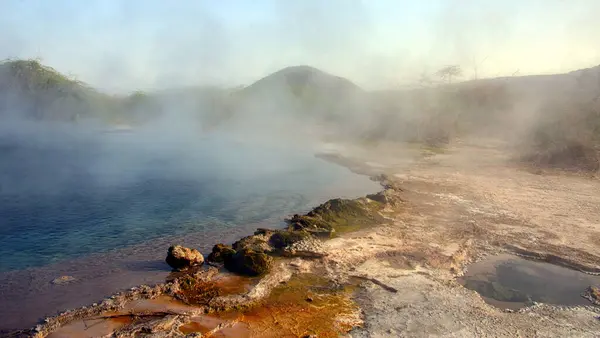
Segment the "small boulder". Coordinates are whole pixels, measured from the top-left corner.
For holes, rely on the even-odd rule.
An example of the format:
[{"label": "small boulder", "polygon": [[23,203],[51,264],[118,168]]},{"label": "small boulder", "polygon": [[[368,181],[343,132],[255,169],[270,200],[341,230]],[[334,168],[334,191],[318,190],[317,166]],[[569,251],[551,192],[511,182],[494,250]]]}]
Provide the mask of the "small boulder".
[{"label": "small boulder", "polygon": [[204,264],[204,258],[202,254],[196,249],[187,248],[179,245],[175,245],[168,248],[168,254],[166,258],[166,262],[174,269],[179,270],[187,268],[194,266],[198,266]]},{"label": "small boulder", "polygon": [[66,275],[57,278],[51,281],[52,284],[57,285],[62,285],[70,283],[75,281],[76,280],[75,278],[71,276]]},{"label": "small boulder", "polygon": [[225,268],[233,272],[250,276],[260,276],[270,271],[274,259],[263,252],[258,252],[248,248],[238,251],[229,259],[225,260]]},{"label": "small boulder", "polygon": [[235,250],[234,250],[229,246],[222,244],[216,244],[213,248],[211,253],[207,258],[208,262],[220,263],[224,263],[226,259],[227,260],[231,258],[236,252]]},{"label": "small boulder", "polygon": [[587,299],[591,302],[596,305],[600,305],[600,287],[592,286],[590,286],[582,295],[583,297]]}]

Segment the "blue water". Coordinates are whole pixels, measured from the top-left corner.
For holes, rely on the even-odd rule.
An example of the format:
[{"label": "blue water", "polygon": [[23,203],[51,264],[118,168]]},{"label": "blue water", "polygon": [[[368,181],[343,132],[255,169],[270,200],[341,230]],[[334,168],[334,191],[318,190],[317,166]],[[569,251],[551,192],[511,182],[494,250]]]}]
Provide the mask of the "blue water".
[{"label": "blue water", "polygon": [[192,135],[165,134],[154,131],[137,130],[128,132],[76,131],[58,128],[50,130],[33,130],[28,133],[3,131],[0,137],[0,259],[0,272],[36,267],[134,245],[157,238],[223,230],[279,219],[289,214],[304,211],[329,198],[338,196],[355,197],[377,189],[377,185],[365,179],[361,181],[346,169],[325,162],[314,157],[314,149],[283,140],[279,142],[260,142],[232,137],[226,134]]}]

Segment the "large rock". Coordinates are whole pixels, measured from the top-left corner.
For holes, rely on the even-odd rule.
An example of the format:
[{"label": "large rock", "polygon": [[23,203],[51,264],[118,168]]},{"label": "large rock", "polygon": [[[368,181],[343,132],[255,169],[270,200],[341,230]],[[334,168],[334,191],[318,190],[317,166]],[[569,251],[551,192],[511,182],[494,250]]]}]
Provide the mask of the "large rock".
[{"label": "large rock", "polygon": [[262,232],[258,232],[258,234],[248,236],[241,239],[233,243],[232,247],[235,251],[239,251],[243,249],[250,249],[254,251],[261,252],[271,252],[273,249],[269,243],[271,233]]},{"label": "large rock", "polygon": [[314,234],[325,233],[331,234],[334,232],[358,230],[362,225],[369,225],[378,224],[384,221],[383,217],[378,213],[385,206],[381,203],[371,203],[366,197],[353,200],[345,199],[332,199],[320,205],[305,215],[295,215],[288,220],[289,226],[287,229],[297,231],[303,230]]},{"label": "large rock", "polygon": [[211,254],[206,258],[210,262],[219,263],[223,263],[230,258],[237,252],[229,246],[222,244],[216,244],[213,248]]},{"label": "large rock", "polygon": [[179,245],[175,245],[168,248],[168,254],[166,258],[166,262],[174,269],[179,270],[195,266],[201,266],[204,262],[204,258],[202,254],[196,249],[187,248]]},{"label": "large rock", "polygon": [[229,259],[225,259],[225,268],[233,272],[250,276],[260,276],[270,271],[274,259],[263,252],[258,252],[248,248],[244,248],[237,252]]}]

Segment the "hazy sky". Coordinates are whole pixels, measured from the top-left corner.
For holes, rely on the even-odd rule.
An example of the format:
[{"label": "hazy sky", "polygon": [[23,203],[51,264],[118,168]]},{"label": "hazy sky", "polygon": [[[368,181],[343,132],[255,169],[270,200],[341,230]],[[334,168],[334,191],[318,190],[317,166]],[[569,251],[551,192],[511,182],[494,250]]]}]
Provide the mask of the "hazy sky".
[{"label": "hazy sky", "polygon": [[0,58],[40,58],[42,62],[97,87],[114,92],[175,86],[212,84],[227,85],[248,84],[269,73],[290,65],[308,64],[350,79],[367,88],[381,88],[415,81],[422,72],[432,72],[444,65],[457,63],[463,67],[466,78],[471,77],[476,63],[480,77],[504,75],[562,72],[600,64],[600,0],[505,0],[501,1],[435,0],[412,1],[390,0],[223,0],[206,1],[102,0],[3,0],[0,4]]}]

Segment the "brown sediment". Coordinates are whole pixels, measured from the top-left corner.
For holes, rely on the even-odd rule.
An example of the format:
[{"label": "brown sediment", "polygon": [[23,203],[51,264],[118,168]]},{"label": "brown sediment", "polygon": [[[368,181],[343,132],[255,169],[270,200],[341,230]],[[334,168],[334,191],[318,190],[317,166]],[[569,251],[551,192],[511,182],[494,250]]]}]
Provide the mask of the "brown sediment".
[{"label": "brown sediment", "polygon": [[237,326],[240,314],[236,312],[223,312],[218,315],[208,314],[189,318],[189,322],[179,326],[178,331],[186,335],[193,333],[199,333],[205,336],[213,335],[222,337],[225,333],[232,331],[229,329],[234,328],[239,329],[238,324]]},{"label": "brown sediment", "polygon": [[[54,330],[48,337],[84,337],[113,335],[117,337],[133,337],[142,332],[157,332],[168,331],[178,335],[197,333],[213,337],[248,337],[252,336],[271,337],[295,337],[313,334],[323,337],[336,337],[362,324],[358,307],[351,298],[353,289],[351,286],[342,287],[327,278],[311,273],[299,273],[272,289],[268,296],[252,301],[249,296],[244,307],[233,306],[206,314],[211,310],[209,305],[202,306],[186,304],[170,296],[162,295],[152,299],[140,299],[129,301],[117,311],[106,311],[90,316],[70,321]],[[226,298],[225,294],[247,296],[250,278],[228,275],[219,275],[213,282],[224,289],[219,297]]]},{"label": "brown sediment", "polygon": [[205,316],[201,316],[190,318],[190,322],[182,325],[177,329],[181,332],[186,335],[193,333],[199,333],[204,335],[212,330],[216,328],[221,324],[225,323],[225,320],[214,317],[207,315],[203,315]]},{"label": "brown sediment", "polygon": [[60,326],[47,336],[56,338],[63,337],[94,337],[110,335],[134,324],[146,321],[159,320],[168,316],[188,316],[198,312],[198,309],[185,304],[167,295],[161,295],[151,299],[137,299],[126,302],[121,308],[115,311],[105,311],[68,322],[67,324]]},{"label": "brown sediment", "polygon": [[100,337],[109,335],[121,328],[132,323],[133,319],[127,316],[122,316],[109,319],[98,318],[98,319],[77,320],[61,327],[46,337],[50,338],[75,338]]},{"label": "brown sediment", "polygon": [[[275,288],[266,299],[244,311],[225,312],[209,317],[200,317],[183,325],[178,329],[183,333],[188,334],[194,332],[205,334],[211,331],[214,337],[301,337],[309,335],[315,335],[319,337],[337,337],[362,324],[358,307],[351,299],[353,289],[340,287],[331,283],[329,279],[313,274],[298,274],[286,283]],[[225,329],[215,330],[218,326],[228,322],[234,323]]]},{"label": "brown sediment", "polygon": [[129,324],[133,322],[133,318],[132,320],[131,316],[127,316],[115,314],[114,317],[109,318],[110,321],[117,324],[125,325]]},{"label": "brown sediment", "polygon": [[215,279],[215,283],[220,290],[223,295],[238,294],[248,292],[250,291],[252,286],[258,281],[258,279],[235,275],[231,274],[219,276]]},{"label": "brown sediment", "polygon": [[225,275],[219,275],[206,279],[198,278],[192,275],[181,277],[179,280],[180,289],[175,296],[186,303],[201,306],[210,306],[212,301],[218,297],[247,293],[257,283],[257,279],[229,274]]}]

